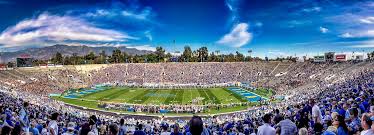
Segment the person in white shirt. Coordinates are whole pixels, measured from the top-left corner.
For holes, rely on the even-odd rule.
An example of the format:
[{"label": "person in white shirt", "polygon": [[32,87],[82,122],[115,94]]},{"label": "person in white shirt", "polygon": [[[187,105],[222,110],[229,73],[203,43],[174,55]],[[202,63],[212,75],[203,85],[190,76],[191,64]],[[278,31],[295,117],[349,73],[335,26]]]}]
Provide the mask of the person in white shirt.
[{"label": "person in white shirt", "polygon": [[270,114],[265,114],[262,119],[263,119],[264,123],[263,125],[258,128],[258,130],[257,135],[276,135],[276,131],[275,128],[274,128],[270,125],[271,123],[272,115]]},{"label": "person in white shirt", "polygon": [[314,122],[317,123],[323,124],[322,121],[322,114],[320,109],[318,105],[318,104],[315,103],[314,99],[312,99],[310,100],[310,104],[312,107],[312,117]]},{"label": "person in white shirt", "polygon": [[120,135],[125,135],[127,132],[127,128],[124,122],[125,122],[124,119],[121,119],[120,121],[119,134]]},{"label": "person in white shirt", "polygon": [[365,113],[362,115],[361,121],[361,125],[364,130],[361,132],[361,135],[374,135],[373,129],[372,131],[370,128],[370,127],[372,124],[372,120],[370,118],[369,114]]},{"label": "person in white shirt", "polygon": [[49,122],[48,127],[50,135],[58,135],[58,129],[59,131],[58,124],[57,120],[59,115],[56,111],[55,113],[53,113],[51,117],[51,121]]}]

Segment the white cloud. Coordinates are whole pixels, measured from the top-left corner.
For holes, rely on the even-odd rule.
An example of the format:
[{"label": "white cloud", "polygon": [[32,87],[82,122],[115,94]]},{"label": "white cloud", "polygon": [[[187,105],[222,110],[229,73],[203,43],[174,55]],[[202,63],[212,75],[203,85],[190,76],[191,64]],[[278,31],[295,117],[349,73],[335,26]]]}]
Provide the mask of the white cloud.
[{"label": "white cloud", "polygon": [[0,44],[4,44],[6,48],[7,47],[35,45],[41,45],[49,42],[56,43],[67,41],[87,41],[108,42],[119,41],[123,42],[132,39],[137,39],[137,38],[130,36],[125,33],[114,30],[98,28],[94,26],[83,20],[69,16],[61,16],[51,15],[44,13],[35,18],[25,20],[20,22],[14,26],[8,28],[1,33],[0,38]]},{"label": "white cloud", "polygon": [[355,45],[348,46],[351,48],[374,48],[374,40],[368,40],[370,41],[361,42],[363,43],[358,43]]},{"label": "white cloud", "polygon": [[274,58],[279,57],[284,58],[282,57],[291,56],[286,53],[279,50],[269,50],[268,53],[270,58]]},{"label": "white cloud", "polygon": [[152,45],[135,45],[131,44],[115,43],[84,43],[75,42],[71,43],[62,43],[69,46],[84,46],[82,45],[93,47],[122,47],[133,48],[138,50],[155,51],[156,49],[157,48],[150,46]]},{"label": "white cloud", "polygon": [[319,27],[320,32],[322,33],[326,33],[330,30],[324,27]]},{"label": "white cloud", "polygon": [[287,21],[287,27],[292,28],[305,25],[308,25],[312,23],[310,20],[290,20],[292,21]]},{"label": "white cloud", "polygon": [[311,8],[306,8],[302,10],[305,12],[320,12],[321,11],[321,7],[313,7]]},{"label": "white cloud", "polygon": [[124,17],[127,19],[133,19],[143,21],[151,21],[152,17],[155,15],[151,8],[149,7],[147,7],[143,9],[136,9],[128,8],[122,9],[118,8],[104,9],[98,9],[92,12],[90,12],[83,14],[83,16],[88,17],[102,17],[115,18],[120,19],[118,18]]},{"label": "white cloud", "polygon": [[366,35],[370,37],[374,37],[374,30],[368,30],[366,34]]},{"label": "white cloud", "polygon": [[231,4],[230,0],[226,0],[225,5],[226,3],[226,6],[230,9],[228,10],[233,11],[233,8]]},{"label": "white cloud", "polygon": [[225,4],[230,11],[230,16],[231,16],[229,20],[228,21],[228,22],[231,26],[231,23],[236,22],[240,19],[240,17],[238,13],[238,7],[240,6],[241,2],[241,0],[225,0]]},{"label": "white cloud", "polygon": [[112,15],[112,13],[107,10],[101,9],[99,9],[94,12],[89,12],[85,14],[86,16],[91,17],[107,16]]},{"label": "white cloud", "polygon": [[340,36],[340,37],[347,38],[352,38],[353,36],[353,35],[349,33],[345,33],[341,35]]},{"label": "white cloud", "polygon": [[156,51],[156,48],[149,45],[140,45],[138,46],[125,46],[128,48],[134,48],[138,50],[154,51]]},{"label": "white cloud", "polygon": [[340,36],[340,37],[345,38],[354,38],[359,37],[357,38],[364,37],[374,37],[374,30],[372,29],[368,29],[370,30],[357,30],[353,32],[355,33],[348,33],[348,32],[341,35]]},{"label": "white cloud", "polygon": [[253,37],[252,33],[250,33],[247,31],[249,26],[245,23],[241,23],[239,24],[238,24],[233,28],[231,32],[225,35],[218,41],[216,42],[219,44],[226,45],[232,47],[236,47],[238,48],[250,42]]},{"label": "white cloud", "polygon": [[362,23],[369,24],[374,24],[374,17],[372,16],[364,18],[362,18],[358,20]]},{"label": "white cloud", "polygon": [[349,46],[352,48],[374,48],[374,43],[370,44],[357,45]]},{"label": "white cloud", "polygon": [[149,41],[152,41],[153,40],[152,33],[151,35],[150,31],[145,31],[147,32],[144,32],[146,39],[147,37]]},{"label": "white cloud", "polygon": [[147,20],[151,14],[152,13],[150,9],[151,8],[147,8],[143,10],[139,13],[136,13],[131,11],[127,11],[125,10],[121,12],[122,15],[126,17],[130,17],[135,18],[141,20]]}]

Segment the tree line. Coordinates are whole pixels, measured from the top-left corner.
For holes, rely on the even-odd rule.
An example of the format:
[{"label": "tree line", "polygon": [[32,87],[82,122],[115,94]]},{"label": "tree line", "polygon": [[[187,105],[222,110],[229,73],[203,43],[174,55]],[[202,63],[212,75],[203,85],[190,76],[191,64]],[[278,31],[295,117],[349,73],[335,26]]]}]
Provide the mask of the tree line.
[{"label": "tree line", "polygon": [[202,47],[195,50],[192,50],[189,46],[185,46],[183,52],[178,56],[170,54],[172,53],[167,53],[164,48],[160,47],[156,47],[156,50],[154,52],[140,55],[136,54],[137,55],[131,55],[118,49],[112,51],[111,56],[104,51],[102,51],[98,54],[91,52],[83,56],[80,56],[76,54],[68,55],[64,55],[58,52],[50,59],[46,60],[37,60],[37,59],[33,61],[33,65],[48,64],[54,64],[58,65],[60,64],[67,65],[90,64],[98,64],[121,63],[147,63],[170,62],[235,62],[254,61],[258,61],[263,60],[257,57],[251,57],[252,50],[248,51],[249,55],[245,56],[245,55],[237,51],[235,53],[225,54],[221,54],[219,50],[209,52],[207,47]]},{"label": "tree line", "polygon": [[[164,48],[160,47],[156,47],[155,51],[151,53],[139,55],[131,55],[118,49],[113,50],[111,55],[109,55],[104,51],[102,51],[98,54],[91,52],[83,56],[80,56],[76,54],[71,55],[63,55],[58,51],[51,59],[47,60],[34,60],[32,65],[49,64],[60,64],[67,65],[90,64],[99,64],[122,63],[147,63],[170,62],[236,62],[259,61],[281,61],[286,60],[296,62],[297,58],[292,56],[288,56],[283,58],[278,57],[273,59],[269,59],[266,57],[262,59],[258,57],[251,57],[252,50],[248,50],[246,55],[237,51],[235,53],[225,54],[221,54],[219,50],[209,52],[207,47],[201,47],[193,51],[189,46],[185,46],[183,52],[178,56],[172,55],[171,53],[167,53]],[[374,51],[367,54],[369,59],[374,59]]]}]

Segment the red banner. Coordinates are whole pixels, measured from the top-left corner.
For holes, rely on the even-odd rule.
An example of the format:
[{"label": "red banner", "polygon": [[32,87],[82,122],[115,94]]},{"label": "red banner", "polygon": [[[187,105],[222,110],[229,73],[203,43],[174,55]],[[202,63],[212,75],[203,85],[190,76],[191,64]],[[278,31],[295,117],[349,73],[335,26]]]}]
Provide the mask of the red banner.
[{"label": "red banner", "polygon": [[337,55],[335,56],[336,60],[345,60],[346,59],[346,55]]}]

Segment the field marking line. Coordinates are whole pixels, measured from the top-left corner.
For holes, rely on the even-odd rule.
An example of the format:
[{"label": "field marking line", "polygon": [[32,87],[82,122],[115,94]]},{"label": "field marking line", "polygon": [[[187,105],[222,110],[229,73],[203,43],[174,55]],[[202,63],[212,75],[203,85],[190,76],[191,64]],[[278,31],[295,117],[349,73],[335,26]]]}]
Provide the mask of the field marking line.
[{"label": "field marking line", "polygon": [[207,97],[208,97],[209,100],[212,101],[209,95],[208,95],[206,91],[208,89],[202,89]]},{"label": "field marking line", "polygon": [[172,90],[172,91],[170,91],[169,95],[170,94],[169,96],[173,95],[170,93],[172,93],[173,90],[176,90],[177,91],[177,92],[174,96],[173,101],[172,99],[172,103],[174,103],[176,97],[177,97],[178,91],[176,89],[173,89]]},{"label": "field marking line", "polygon": [[185,88],[184,90],[183,88],[182,99],[180,104],[183,104],[183,100],[185,92]]},{"label": "field marking line", "polygon": [[190,94],[191,96],[190,100],[191,98],[191,102],[192,104],[193,96],[193,95],[191,91],[192,91],[189,87],[189,92],[192,94]]}]

